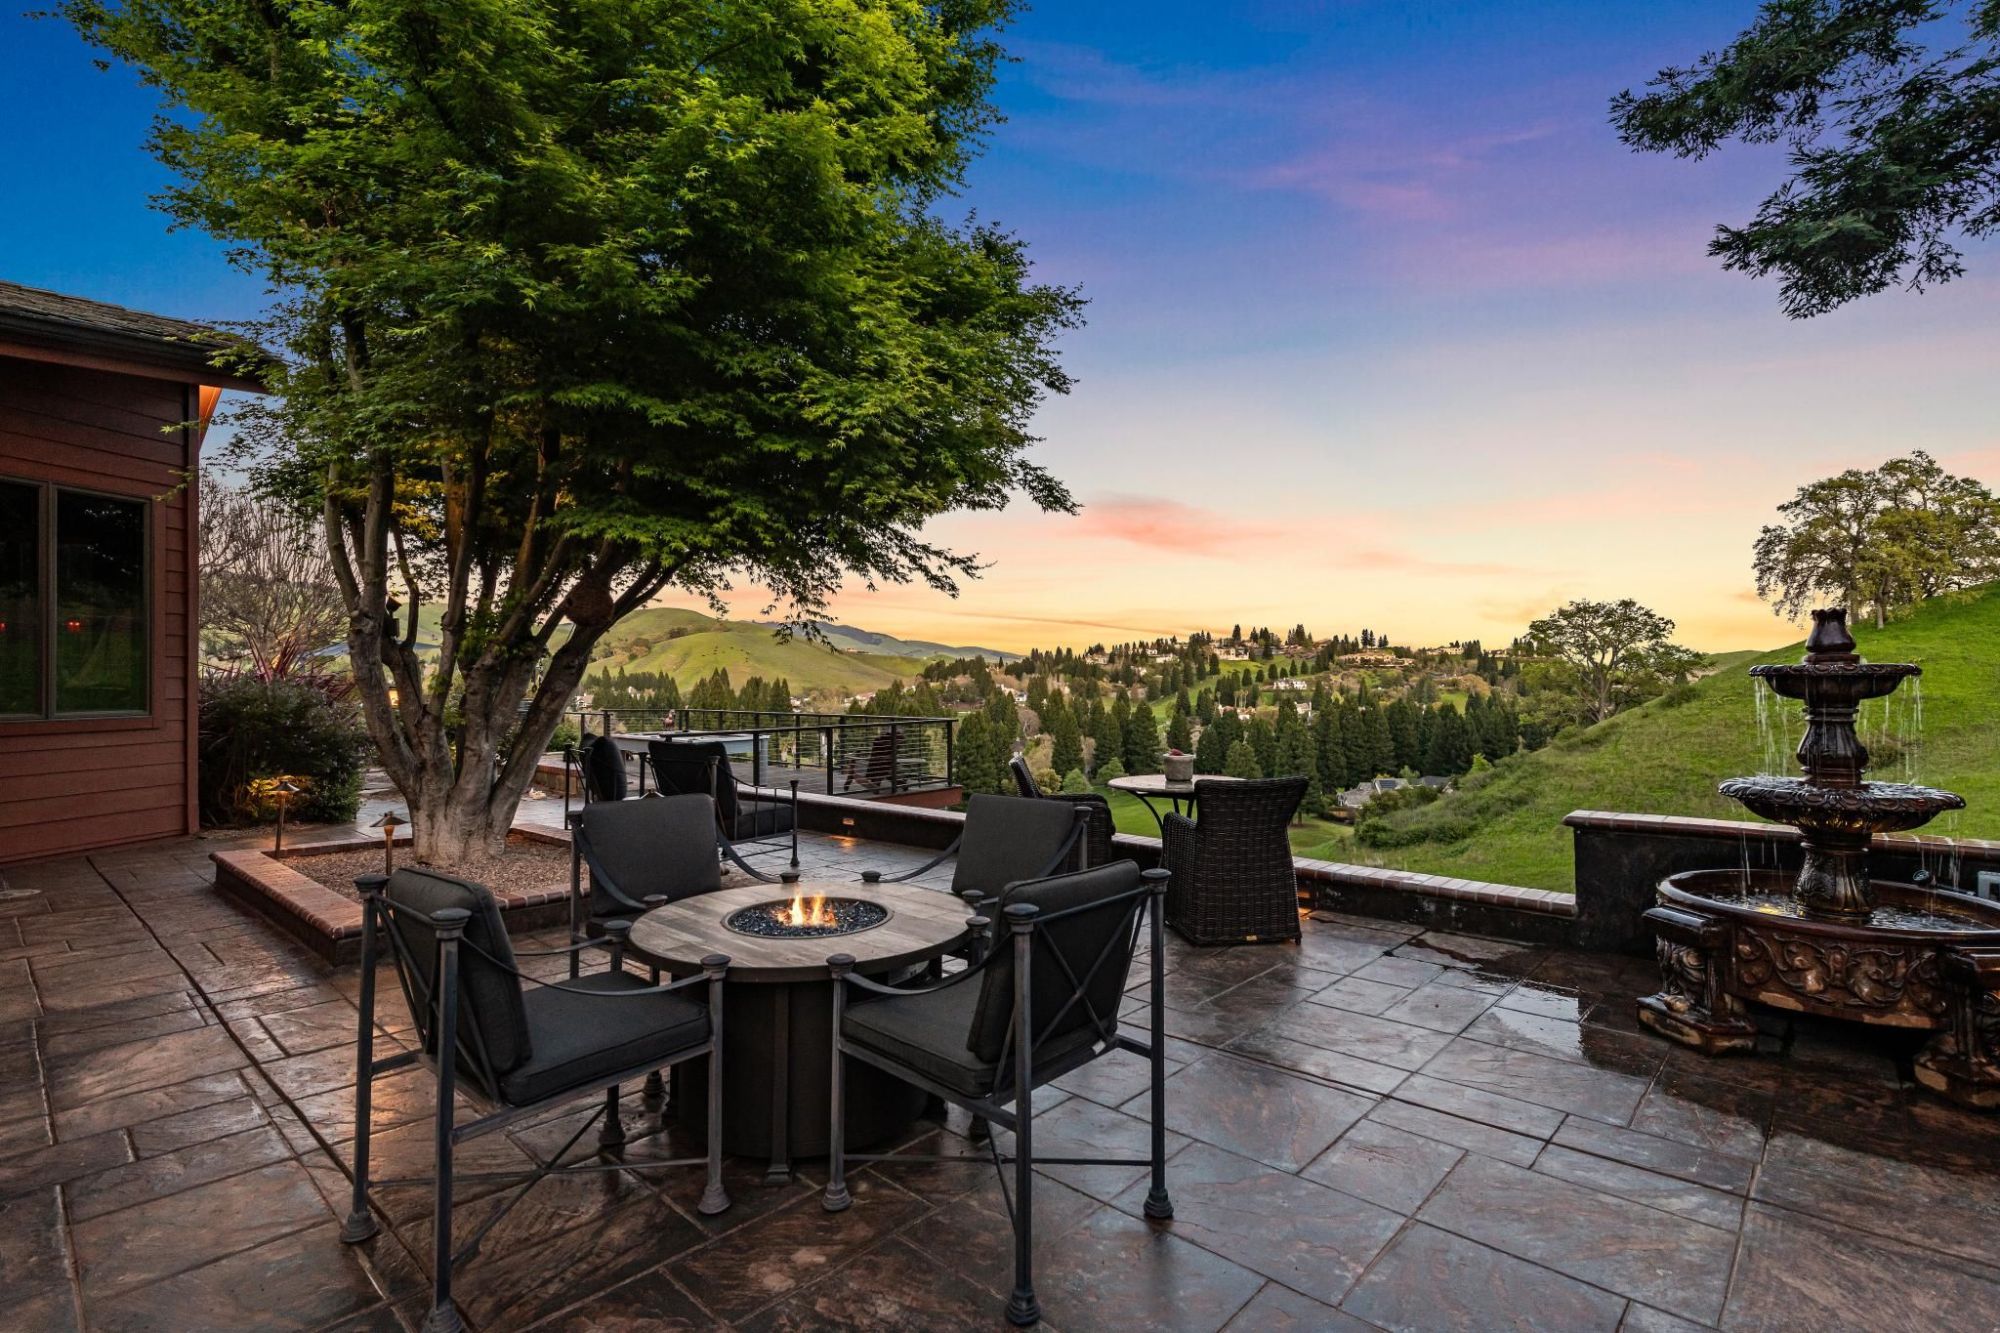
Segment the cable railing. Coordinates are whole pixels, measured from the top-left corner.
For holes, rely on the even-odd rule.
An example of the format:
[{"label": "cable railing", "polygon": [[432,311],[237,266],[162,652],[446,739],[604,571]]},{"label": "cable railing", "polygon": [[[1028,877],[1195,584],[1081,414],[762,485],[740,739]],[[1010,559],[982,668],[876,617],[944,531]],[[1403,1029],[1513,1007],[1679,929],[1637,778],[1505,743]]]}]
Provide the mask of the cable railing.
[{"label": "cable railing", "polygon": [[672,709],[624,708],[575,709],[565,714],[584,736],[609,736],[636,763],[642,792],[648,780],[647,745],[651,740],[684,738],[721,741],[739,781],[777,789],[797,780],[802,790],[863,797],[886,797],[953,786],[953,718],[785,712],[684,707]]}]

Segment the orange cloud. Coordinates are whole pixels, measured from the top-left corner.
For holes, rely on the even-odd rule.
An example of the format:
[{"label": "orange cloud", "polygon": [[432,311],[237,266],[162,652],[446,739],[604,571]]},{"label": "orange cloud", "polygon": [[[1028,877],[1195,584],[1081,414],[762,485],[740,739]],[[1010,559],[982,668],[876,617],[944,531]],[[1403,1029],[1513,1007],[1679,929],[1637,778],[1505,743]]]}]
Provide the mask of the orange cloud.
[{"label": "orange cloud", "polygon": [[1271,543],[1269,531],[1250,528],[1227,514],[1169,499],[1137,496],[1109,496],[1086,505],[1078,517],[1064,525],[1070,535],[1115,540],[1175,553],[1219,557],[1238,554]]}]

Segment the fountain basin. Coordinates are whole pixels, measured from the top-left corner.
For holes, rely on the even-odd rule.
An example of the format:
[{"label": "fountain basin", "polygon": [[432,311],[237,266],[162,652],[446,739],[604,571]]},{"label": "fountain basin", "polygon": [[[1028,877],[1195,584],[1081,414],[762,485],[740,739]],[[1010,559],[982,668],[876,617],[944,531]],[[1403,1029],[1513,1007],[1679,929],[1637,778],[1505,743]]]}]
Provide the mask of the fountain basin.
[{"label": "fountain basin", "polygon": [[1808,915],[1785,872],[1729,870],[1688,871],[1664,879],[1646,920],[1655,932],[1663,981],[1661,991],[1639,1000],[1638,1019],[1654,1032],[1709,1054],[1752,1051],[1758,1039],[1749,1004],[1878,1026],[1938,1034],[1914,1062],[1918,1082],[1968,1106],[2000,1107],[2000,1072],[1993,1055],[2000,1026],[2000,904],[1960,893],[1889,881],[1870,882],[1876,912],[1866,921],[1834,921]]}]

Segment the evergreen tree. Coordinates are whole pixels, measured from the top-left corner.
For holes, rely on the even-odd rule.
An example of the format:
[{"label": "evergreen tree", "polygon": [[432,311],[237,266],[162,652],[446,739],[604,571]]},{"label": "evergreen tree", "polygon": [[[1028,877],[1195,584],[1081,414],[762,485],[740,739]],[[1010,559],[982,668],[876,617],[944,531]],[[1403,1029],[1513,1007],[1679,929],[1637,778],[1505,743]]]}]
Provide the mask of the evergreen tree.
[{"label": "evergreen tree", "polygon": [[1387,709],[1392,741],[1394,764],[1397,770],[1421,766],[1422,754],[1418,708],[1409,700],[1398,700]]},{"label": "evergreen tree", "polygon": [[1279,728],[1277,761],[1272,773],[1276,776],[1301,776],[1316,777],[1317,771],[1311,733],[1304,724],[1295,720],[1291,726]]},{"label": "evergreen tree", "polygon": [[1211,689],[1204,688],[1196,695],[1194,709],[1196,718],[1205,727],[1215,722],[1217,709],[1215,692]]},{"label": "evergreen tree", "polygon": [[1088,794],[1091,786],[1079,766],[1068,770],[1062,781],[1061,790],[1064,794],[1073,795]]},{"label": "evergreen tree", "polygon": [[1097,772],[1093,774],[1102,782],[1101,772],[1103,765],[1115,759],[1119,762],[1122,772],[1124,740],[1124,731],[1115,709],[1096,704],[1093,709],[1095,723],[1092,733],[1094,743],[1092,759]]},{"label": "evergreen tree", "polygon": [[1257,758],[1260,772],[1268,774],[1277,772],[1278,752],[1276,730],[1270,721],[1262,718],[1255,718],[1245,727],[1245,739],[1251,746]]},{"label": "evergreen tree", "polygon": [[1083,764],[1082,734],[1073,710],[1061,703],[1060,696],[1052,696],[1051,708],[1054,712],[1053,726],[1047,728],[1051,739],[1051,762],[1056,771],[1066,775],[1073,769],[1080,770]]},{"label": "evergreen tree", "polygon": [[1229,747],[1224,768],[1225,775],[1233,778],[1256,779],[1263,776],[1255,751],[1247,741],[1239,740]]},{"label": "evergreen tree", "polygon": [[1191,752],[1193,748],[1193,730],[1190,715],[1177,712],[1170,721],[1166,734],[1166,744],[1171,749],[1186,753]]},{"label": "evergreen tree", "polygon": [[1430,744],[1425,756],[1424,769],[1426,773],[1441,776],[1456,776],[1470,769],[1473,756],[1472,742],[1463,717],[1449,702],[1436,708]]},{"label": "evergreen tree", "polygon": [[1132,709],[1125,735],[1125,765],[1128,772],[1135,775],[1160,772],[1161,739],[1156,717],[1150,705],[1141,702]]},{"label": "evergreen tree", "polygon": [[982,712],[968,713],[956,726],[953,757],[956,778],[968,795],[985,793],[994,790],[993,775],[996,767],[995,748],[989,723]]},{"label": "evergreen tree", "polygon": [[1195,769],[1198,774],[1212,775],[1221,774],[1225,765],[1227,747],[1221,729],[1217,724],[1203,728],[1195,749]]},{"label": "evergreen tree", "polygon": [[1367,713],[1367,742],[1371,775],[1391,773],[1397,770],[1394,742],[1390,731],[1386,709],[1377,706]]}]

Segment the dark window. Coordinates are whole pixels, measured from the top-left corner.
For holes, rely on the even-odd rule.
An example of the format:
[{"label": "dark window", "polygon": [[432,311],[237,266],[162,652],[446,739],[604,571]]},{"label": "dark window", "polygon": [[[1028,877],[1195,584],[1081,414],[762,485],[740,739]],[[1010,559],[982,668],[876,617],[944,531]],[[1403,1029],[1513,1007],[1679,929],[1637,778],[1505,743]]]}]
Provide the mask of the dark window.
[{"label": "dark window", "polygon": [[146,713],[150,706],[150,654],[148,502],[0,479],[0,718]]},{"label": "dark window", "polygon": [[55,602],[56,713],[144,712],[148,702],[148,631],[146,575],[146,502],[58,490],[56,498]]},{"label": "dark window", "polygon": [[43,496],[41,487],[0,480],[0,715],[42,715],[43,708],[41,661],[47,629],[41,613],[41,515]]}]

